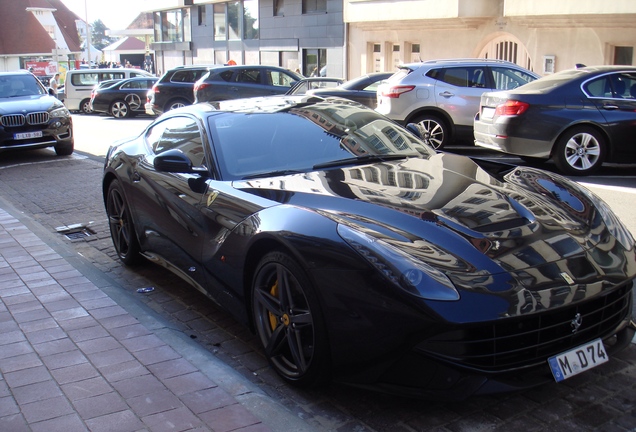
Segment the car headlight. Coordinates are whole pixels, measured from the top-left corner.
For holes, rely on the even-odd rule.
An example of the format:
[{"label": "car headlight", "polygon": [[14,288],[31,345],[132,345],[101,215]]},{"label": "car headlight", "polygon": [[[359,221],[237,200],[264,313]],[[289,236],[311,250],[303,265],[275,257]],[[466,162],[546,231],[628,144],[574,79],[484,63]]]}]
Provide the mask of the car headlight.
[{"label": "car headlight", "polygon": [[460,298],[459,294],[450,279],[441,271],[411,256],[392,245],[382,240],[342,224],[338,224],[337,228],[339,235],[385,277],[395,285],[413,295],[430,300],[454,301]]},{"label": "car headlight", "polygon": [[68,117],[70,114],[67,108],[65,107],[59,107],[50,111],[49,115],[53,118],[58,117]]}]

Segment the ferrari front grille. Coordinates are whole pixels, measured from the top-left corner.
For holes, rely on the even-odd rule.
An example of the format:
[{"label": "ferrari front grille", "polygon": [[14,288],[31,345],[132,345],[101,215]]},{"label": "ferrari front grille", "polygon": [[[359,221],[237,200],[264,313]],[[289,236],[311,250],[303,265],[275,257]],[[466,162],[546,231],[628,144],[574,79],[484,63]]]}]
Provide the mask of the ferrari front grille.
[{"label": "ferrari front grille", "polygon": [[606,295],[573,305],[520,318],[502,319],[488,325],[463,327],[436,336],[418,345],[417,350],[469,368],[492,372],[499,372],[538,364],[546,361],[548,357],[558,354],[597,338],[611,337],[621,323],[627,320],[631,314],[633,281]]}]

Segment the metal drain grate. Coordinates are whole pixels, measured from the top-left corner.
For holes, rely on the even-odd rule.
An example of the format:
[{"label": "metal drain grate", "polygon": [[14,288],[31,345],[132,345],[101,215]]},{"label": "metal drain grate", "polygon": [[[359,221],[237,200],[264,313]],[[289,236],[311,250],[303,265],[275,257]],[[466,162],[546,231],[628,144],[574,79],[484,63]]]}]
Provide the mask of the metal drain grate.
[{"label": "metal drain grate", "polygon": [[78,240],[90,237],[96,233],[88,227],[87,224],[74,224],[66,226],[59,227],[55,228],[58,233],[62,234],[71,240]]}]

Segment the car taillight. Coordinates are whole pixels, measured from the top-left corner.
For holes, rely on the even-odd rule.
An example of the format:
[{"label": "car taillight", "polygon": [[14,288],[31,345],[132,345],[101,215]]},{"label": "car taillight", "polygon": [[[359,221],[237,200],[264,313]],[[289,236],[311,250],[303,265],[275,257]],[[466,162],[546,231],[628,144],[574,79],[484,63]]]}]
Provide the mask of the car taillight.
[{"label": "car taillight", "polygon": [[157,84],[155,84],[151,89],[153,93],[154,91],[155,95],[156,93],[160,93],[159,88]]},{"label": "car taillight", "polygon": [[415,86],[409,85],[407,86],[392,86],[382,90],[381,95],[390,98],[398,98],[404,93],[405,93],[409,92],[415,88]]},{"label": "car taillight", "polygon": [[194,85],[194,89],[193,89],[195,92],[199,90],[199,89],[203,89],[209,86],[210,84],[203,82],[199,83],[197,83]]},{"label": "car taillight", "polygon": [[495,115],[502,116],[514,116],[523,114],[529,107],[529,104],[524,102],[513,100],[507,100],[506,102],[497,106],[495,111]]}]

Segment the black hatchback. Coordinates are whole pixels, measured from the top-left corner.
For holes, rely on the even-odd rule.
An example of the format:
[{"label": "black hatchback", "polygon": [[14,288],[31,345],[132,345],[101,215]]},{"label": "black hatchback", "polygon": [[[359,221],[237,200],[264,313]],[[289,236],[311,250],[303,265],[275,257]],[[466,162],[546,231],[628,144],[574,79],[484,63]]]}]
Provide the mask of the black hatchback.
[{"label": "black hatchback", "polygon": [[588,175],[599,169],[604,162],[636,162],[636,148],[633,144],[633,137],[636,132],[636,66],[596,66],[563,71],[540,79],[509,91],[483,93],[481,100],[481,106],[474,123],[475,143],[479,146],[519,156],[524,159],[539,160],[553,159],[558,168],[564,173],[574,175]]},{"label": "black hatchback", "polygon": [[58,155],[71,155],[74,149],[74,140],[71,114],[61,101],[53,95],[53,90],[45,88],[42,84],[34,75],[27,71],[15,71],[13,72],[0,72],[0,152],[7,150],[14,150],[35,149],[53,147]]}]

